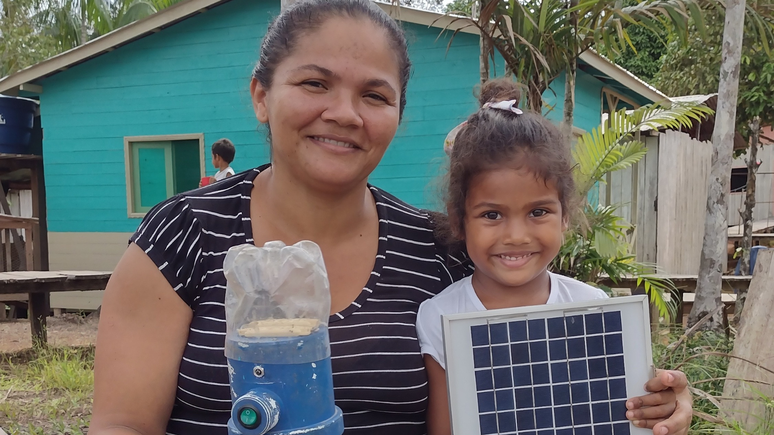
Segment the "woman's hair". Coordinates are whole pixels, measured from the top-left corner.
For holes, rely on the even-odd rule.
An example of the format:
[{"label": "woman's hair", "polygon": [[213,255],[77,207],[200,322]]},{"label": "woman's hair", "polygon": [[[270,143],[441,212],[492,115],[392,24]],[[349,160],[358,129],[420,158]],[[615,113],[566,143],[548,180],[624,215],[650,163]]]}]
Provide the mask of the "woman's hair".
[{"label": "woman's hair", "polygon": [[276,67],[291,54],[299,38],[319,28],[326,20],[336,17],[345,17],[367,19],[384,30],[398,59],[401,88],[399,110],[401,119],[406,102],[406,90],[411,68],[406,40],[402,29],[386,12],[369,0],[306,0],[294,4],[280,14],[270,25],[260,47],[260,57],[252,75],[265,90],[271,87]]},{"label": "woman's hair", "polygon": [[[559,129],[541,115],[525,110],[520,115],[510,111],[484,107],[485,104],[511,100],[520,101],[519,85],[509,78],[489,80],[481,88],[479,99],[480,109],[469,117],[456,136],[451,150],[445,199],[448,218],[446,231],[440,231],[458,242],[464,235],[465,206],[471,180],[480,173],[499,168],[526,169],[544,182],[553,184],[558,190],[563,216],[571,216],[575,193],[573,174],[574,165],[569,147]],[[514,195],[521,194],[514,191]]]}]

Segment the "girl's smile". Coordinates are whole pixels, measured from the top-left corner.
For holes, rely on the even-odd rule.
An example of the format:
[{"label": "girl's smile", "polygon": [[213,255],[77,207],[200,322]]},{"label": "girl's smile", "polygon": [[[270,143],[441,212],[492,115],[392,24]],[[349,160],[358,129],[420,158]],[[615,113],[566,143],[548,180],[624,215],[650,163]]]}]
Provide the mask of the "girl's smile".
[{"label": "girl's smile", "polygon": [[530,252],[528,253],[515,253],[499,254],[497,255],[501,260],[504,266],[512,268],[518,268],[522,267],[528,263],[532,259],[536,253],[534,252]]}]

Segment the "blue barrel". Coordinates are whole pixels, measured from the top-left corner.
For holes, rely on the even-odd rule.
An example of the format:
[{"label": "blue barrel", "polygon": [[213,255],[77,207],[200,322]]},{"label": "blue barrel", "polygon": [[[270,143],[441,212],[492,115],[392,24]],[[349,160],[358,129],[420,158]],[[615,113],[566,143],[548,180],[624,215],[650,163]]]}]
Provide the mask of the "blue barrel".
[{"label": "blue barrel", "polygon": [[38,102],[34,100],[25,98],[0,95],[0,153],[19,154],[31,154],[30,145],[33,128],[33,123],[37,108]]}]

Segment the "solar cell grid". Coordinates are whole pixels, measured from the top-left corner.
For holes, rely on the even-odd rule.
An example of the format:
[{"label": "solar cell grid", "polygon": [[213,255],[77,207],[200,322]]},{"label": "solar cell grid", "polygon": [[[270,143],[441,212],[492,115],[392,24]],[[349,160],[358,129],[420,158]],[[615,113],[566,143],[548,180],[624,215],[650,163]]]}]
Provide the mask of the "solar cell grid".
[{"label": "solar cell grid", "polygon": [[492,322],[470,327],[476,390],[481,434],[546,435],[630,435],[630,427],[625,415],[626,385],[621,314],[617,311],[611,311],[524,320]]}]

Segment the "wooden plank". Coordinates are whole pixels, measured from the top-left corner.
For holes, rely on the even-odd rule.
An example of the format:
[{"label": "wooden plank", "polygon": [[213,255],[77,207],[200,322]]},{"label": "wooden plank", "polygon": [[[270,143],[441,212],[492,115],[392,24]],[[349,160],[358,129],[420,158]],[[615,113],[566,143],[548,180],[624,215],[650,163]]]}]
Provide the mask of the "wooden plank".
[{"label": "wooden plank", "polygon": [[28,315],[30,321],[33,345],[37,347],[44,346],[47,342],[46,317],[47,319],[49,313],[48,304],[48,293],[29,293]]},{"label": "wooden plank", "polygon": [[698,271],[704,229],[702,224],[706,213],[707,179],[711,163],[712,150],[711,144],[696,141],[681,132],[668,131],[660,134],[658,182],[658,204],[657,263],[662,272],[669,273],[696,274]]},{"label": "wooden plank", "polygon": [[[699,275],[681,274],[670,274],[660,273],[652,276],[662,279],[669,279],[675,282],[685,282],[696,281]],[[723,275],[722,278],[724,282],[738,282],[742,283],[746,282],[750,282],[751,278],[750,276],[727,275]],[[625,276],[620,279],[621,282],[635,282],[639,277],[631,276]],[[607,282],[610,278],[602,277],[603,281]]]},{"label": "wooden plank", "polygon": [[[678,323],[682,321],[685,307],[691,303],[684,304],[683,301],[694,300],[691,298],[697,286],[697,275],[676,275],[658,274],[657,277],[664,279],[670,279],[678,290],[678,298],[677,311],[675,319]],[[728,295],[738,290],[749,288],[751,276],[744,276],[724,275],[722,287],[724,302]],[[612,288],[623,288],[628,289],[634,295],[638,289],[641,294],[643,289],[637,285],[638,277],[624,277],[615,282],[608,278],[603,278],[599,283]]]},{"label": "wooden plank", "polygon": [[14,302],[18,301],[20,302],[24,302],[28,301],[29,297],[27,293],[13,293],[9,294],[0,294],[0,302]]},{"label": "wooden plank", "polygon": [[45,293],[52,292],[104,290],[110,277],[111,272],[97,272],[91,271],[81,272],[67,271],[66,273],[56,272],[32,271],[28,272],[22,272],[0,273],[0,294],[19,293]]},{"label": "wooden plank", "polygon": [[741,318],[730,361],[721,402],[721,413],[725,418],[739,422],[744,429],[752,432],[761,423],[760,416],[767,416],[769,411],[761,397],[774,397],[774,361],[774,342],[770,338],[774,325],[774,316],[770,315],[774,307],[774,292],[771,292],[771,283],[774,278],[774,250],[760,252],[758,257],[755,271]]},{"label": "wooden plank", "polygon": [[48,234],[50,266],[51,270],[82,270],[86,269],[93,270],[109,271],[114,269],[126,249],[132,233],[67,233],[53,232]]},{"label": "wooden plank", "polygon": [[26,238],[24,246],[25,250],[25,260],[26,270],[30,271],[35,270],[34,263],[34,256],[33,252],[34,240],[34,232],[32,226],[29,226],[26,230],[25,234]]},{"label": "wooden plank", "polygon": [[54,292],[50,293],[50,307],[57,309],[80,310],[97,310],[102,303],[104,292],[99,290],[97,291],[61,292]]},{"label": "wooden plank", "polygon": [[[19,257],[20,261],[25,261],[25,257],[22,245],[21,237],[18,231],[12,229],[10,231],[15,248]],[[6,215],[5,219],[11,220],[7,217],[11,215],[10,208],[8,204],[6,196],[3,190],[4,189],[0,189],[0,213]],[[13,221],[18,223],[18,220],[23,218],[16,217]],[[27,269],[23,263],[21,269]]]},{"label": "wooden plank", "polygon": [[10,232],[14,230],[8,229],[0,229],[0,233],[2,233],[4,240],[4,253],[5,265],[4,269],[7,271],[12,271],[13,269],[12,265],[11,236]]}]

